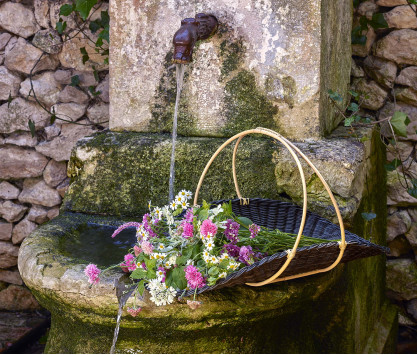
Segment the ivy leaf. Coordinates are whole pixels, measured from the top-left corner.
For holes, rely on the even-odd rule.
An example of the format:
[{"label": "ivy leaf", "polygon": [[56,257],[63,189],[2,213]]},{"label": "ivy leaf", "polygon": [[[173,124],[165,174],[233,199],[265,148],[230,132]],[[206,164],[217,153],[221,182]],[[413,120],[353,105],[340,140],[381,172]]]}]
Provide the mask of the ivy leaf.
[{"label": "ivy leaf", "polygon": [[32,137],[36,136],[35,135],[35,133],[36,131],[34,122],[30,119],[29,118],[28,124]]},{"label": "ivy leaf", "polygon": [[75,9],[79,12],[82,19],[85,20],[86,20],[90,12],[93,7],[97,2],[97,0],[76,0],[76,2]]},{"label": "ivy leaf", "polygon": [[354,91],[351,90],[347,92],[352,96],[352,97],[357,98],[360,94]]},{"label": "ivy leaf", "polygon": [[417,179],[412,179],[411,182],[413,186],[411,186],[413,187],[407,190],[410,195],[415,198],[417,198]]},{"label": "ivy leaf", "polygon": [[59,15],[65,16],[69,16],[75,9],[75,4],[65,4],[61,6],[60,9]]},{"label": "ivy leaf", "polygon": [[384,165],[386,170],[389,171],[394,171],[397,167],[401,165],[401,160],[396,158],[389,163]]},{"label": "ivy leaf", "polygon": [[97,71],[95,66],[92,66],[93,72],[94,77],[97,82],[99,81],[98,71]]},{"label": "ivy leaf", "polygon": [[141,296],[143,295],[145,288],[145,280],[141,280],[138,284],[137,288],[140,295]]},{"label": "ivy leaf", "polygon": [[328,90],[328,94],[330,98],[331,99],[338,102],[342,102],[343,100],[342,96],[336,92],[332,91],[333,90]]},{"label": "ivy leaf", "polygon": [[95,33],[102,27],[98,20],[97,20],[90,22],[89,27],[89,28],[93,34],[94,33]]},{"label": "ivy leaf", "polygon": [[376,13],[374,14],[373,14],[372,18],[369,22],[370,25],[375,29],[388,28],[388,25],[382,13]]},{"label": "ivy leaf", "polygon": [[80,84],[80,79],[78,75],[75,75],[71,77],[71,81],[70,86],[76,87],[77,86]]},{"label": "ivy leaf", "polygon": [[95,97],[101,94],[101,91],[96,91],[94,86],[89,86],[88,89],[91,94]]},{"label": "ivy leaf", "polygon": [[376,218],[377,215],[375,213],[371,212],[369,213],[361,213],[362,218],[367,221],[369,221]]},{"label": "ivy leaf", "polygon": [[396,133],[400,136],[405,137],[407,137],[407,126],[410,122],[406,114],[402,112],[398,111],[396,111],[393,115],[390,121],[395,133]]},{"label": "ivy leaf", "polygon": [[141,268],[137,268],[131,273],[130,277],[133,279],[142,279],[146,277],[147,273],[147,271]]},{"label": "ivy leaf", "polygon": [[354,112],[358,111],[359,109],[359,105],[357,103],[351,102],[347,109],[348,110]]},{"label": "ivy leaf", "polygon": [[63,34],[63,33],[65,30],[67,26],[67,22],[62,20],[61,17],[58,22],[56,24],[56,29],[59,34]]},{"label": "ivy leaf", "polygon": [[347,117],[344,121],[344,126],[347,127],[351,126],[354,121],[355,121],[355,117],[353,116],[349,116],[351,117]]}]

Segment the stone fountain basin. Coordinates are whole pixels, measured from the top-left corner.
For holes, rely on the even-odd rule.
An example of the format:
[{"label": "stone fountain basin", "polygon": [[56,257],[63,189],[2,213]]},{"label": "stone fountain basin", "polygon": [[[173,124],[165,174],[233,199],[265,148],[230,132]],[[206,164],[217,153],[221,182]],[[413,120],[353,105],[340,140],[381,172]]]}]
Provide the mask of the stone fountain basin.
[{"label": "stone fountain basin", "polygon": [[[101,277],[100,284],[90,287],[83,270],[88,263],[93,262],[102,267],[121,261],[128,246],[134,244],[134,233],[127,231],[114,241],[110,236],[113,230],[124,221],[113,218],[66,212],[34,231],[22,244],[19,255],[19,269],[23,279],[40,303],[52,313],[52,325],[46,350],[51,353],[108,352],[110,348],[118,307],[114,283],[125,274],[121,271],[112,270]],[[159,352],[181,353],[188,352],[262,352],[280,351],[278,340],[271,341],[276,333],[276,327],[279,323],[281,330],[300,329],[299,321],[292,324],[291,317],[300,313],[307,317],[310,313],[322,319],[320,312],[314,309],[314,301],[320,299],[340,278],[343,273],[343,265],[326,274],[257,288],[241,286],[204,293],[197,298],[204,303],[198,310],[191,311],[183,300],[164,307],[156,307],[145,292],[144,299],[137,304],[144,309],[136,319],[124,312],[117,348],[120,352],[141,351],[148,353]],[[313,342],[308,348],[314,351]],[[132,305],[132,297],[127,303]]]}]

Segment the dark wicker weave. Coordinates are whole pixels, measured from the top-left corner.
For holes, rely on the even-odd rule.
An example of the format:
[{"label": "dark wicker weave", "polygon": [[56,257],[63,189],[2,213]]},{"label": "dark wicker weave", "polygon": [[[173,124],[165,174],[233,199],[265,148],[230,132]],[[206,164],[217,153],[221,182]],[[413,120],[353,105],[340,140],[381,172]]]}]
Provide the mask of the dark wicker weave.
[{"label": "dark wicker weave", "polygon": [[[233,212],[237,215],[249,218],[256,224],[272,229],[276,229],[288,233],[297,233],[302,217],[302,208],[291,203],[267,199],[255,198],[249,200],[249,204],[243,205],[239,199],[231,200]],[[198,293],[248,283],[261,282],[274,275],[287,260],[287,252],[280,252],[267,257],[251,265],[243,268],[231,274],[226,278],[219,281],[213,286],[206,286],[198,290]],[[340,250],[337,241],[298,248],[295,256],[280,277],[286,277],[328,267],[337,259]],[[346,230],[346,240],[347,246],[341,261],[343,263],[357,259],[377,255],[388,252],[388,248],[376,245]],[[306,223],[303,232],[305,236],[331,240],[340,240],[340,227],[314,213],[307,211]],[[221,200],[212,202],[213,206],[230,200]],[[191,295],[195,291],[188,291],[186,295]]]}]

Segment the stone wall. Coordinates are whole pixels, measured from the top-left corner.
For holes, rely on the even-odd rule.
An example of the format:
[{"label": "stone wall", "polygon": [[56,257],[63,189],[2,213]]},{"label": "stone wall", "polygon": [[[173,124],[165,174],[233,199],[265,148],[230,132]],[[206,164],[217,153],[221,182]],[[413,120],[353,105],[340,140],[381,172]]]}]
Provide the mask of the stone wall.
[{"label": "stone wall", "polygon": [[[0,6],[0,309],[13,310],[24,310],[37,308],[38,304],[21,280],[17,267],[17,257],[20,244],[36,227],[58,215],[61,202],[69,183],[66,170],[72,147],[77,140],[106,126],[108,119],[109,100],[107,67],[99,65],[103,58],[90,56],[100,70],[95,78],[90,61],[83,65],[80,48],[85,46],[89,50],[95,46],[79,33],[74,39],[66,40],[53,29],[59,18],[59,8],[65,1],[25,0],[20,1],[3,1]],[[53,107],[58,117],[74,122],[89,125],[80,125],[57,120],[51,125],[51,115],[47,111]],[[31,70],[33,75],[33,88],[38,99],[47,110],[42,109],[29,94],[31,86],[29,78]],[[28,124],[29,119],[35,123],[36,135],[32,137]],[[79,86],[71,86],[71,77],[78,75]],[[75,21],[69,20],[67,30],[75,29]],[[89,91],[89,86],[101,94],[95,96]],[[96,13],[108,8],[106,3]]]},{"label": "stone wall", "polygon": [[[380,120],[392,116],[394,111],[401,111],[407,114],[411,122],[408,127],[408,138],[400,137],[397,147],[406,170],[407,179],[417,178],[416,144],[417,140],[416,130],[417,120],[417,16],[404,0],[372,0],[362,2],[356,10],[356,17],[365,16],[371,20],[373,13],[383,13],[389,28],[376,30],[370,28],[367,33],[367,41],[365,46],[353,45],[352,84],[354,90],[367,93],[369,98],[364,101],[363,108]],[[408,194],[406,184],[396,171],[388,171],[388,200],[387,241],[391,251],[387,263],[387,284],[389,297],[400,306],[400,325],[416,325],[417,319],[417,200]],[[391,147],[387,152],[387,158],[390,162],[396,157]],[[382,126],[383,131],[387,128]]]}]

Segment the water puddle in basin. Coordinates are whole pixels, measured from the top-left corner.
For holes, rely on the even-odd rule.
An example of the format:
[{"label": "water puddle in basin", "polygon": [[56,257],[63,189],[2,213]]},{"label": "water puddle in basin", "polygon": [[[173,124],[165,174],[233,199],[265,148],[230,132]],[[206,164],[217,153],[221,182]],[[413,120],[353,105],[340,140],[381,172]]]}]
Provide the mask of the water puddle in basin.
[{"label": "water puddle in basin", "polygon": [[131,228],[125,229],[115,238],[110,238],[116,227],[110,226],[106,226],[90,223],[79,226],[71,235],[64,236],[60,242],[60,248],[63,255],[89,263],[97,264],[100,267],[107,267],[118,263],[122,260],[128,249],[134,245],[136,241],[136,228]]}]

